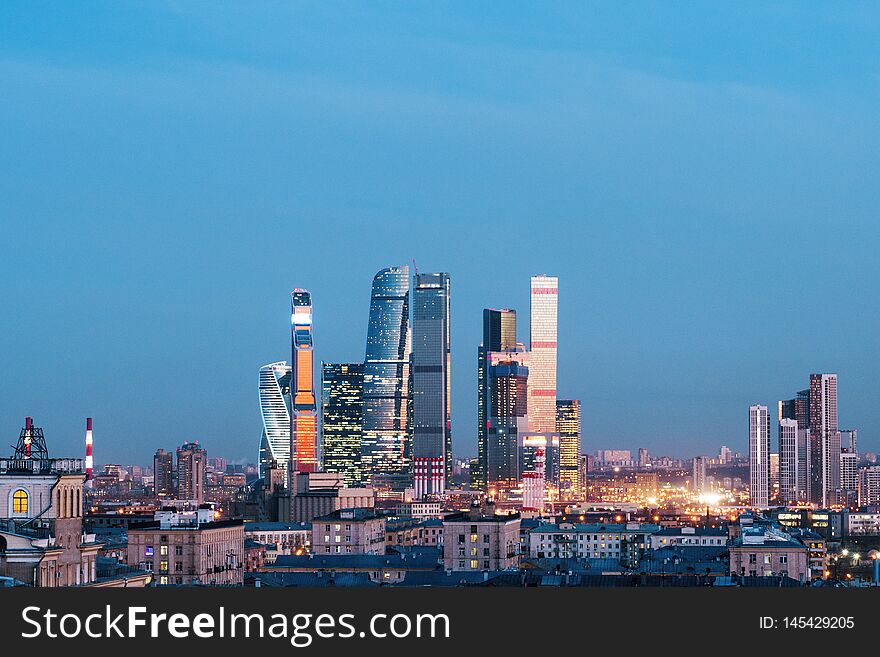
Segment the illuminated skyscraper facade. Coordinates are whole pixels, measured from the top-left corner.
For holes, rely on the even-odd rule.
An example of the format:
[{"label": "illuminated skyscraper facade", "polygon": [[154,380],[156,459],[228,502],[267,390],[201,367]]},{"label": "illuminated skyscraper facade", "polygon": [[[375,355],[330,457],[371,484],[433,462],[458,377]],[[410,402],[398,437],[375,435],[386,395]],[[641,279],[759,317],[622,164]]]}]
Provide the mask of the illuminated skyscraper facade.
[{"label": "illuminated skyscraper facade", "polygon": [[516,311],[509,309],[483,309],[483,338],[478,350],[478,375],[477,444],[478,454],[476,467],[472,472],[471,483],[476,490],[487,490],[488,455],[487,446],[489,395],[489,376],[487,362],[489,353],[516,349]]},{"label": "illuminated skyscraper facade", "polygon": [[290,472],[314,472],[317,468],[317,413],[314,380],[314,369],[312,323],[312,306],[311,295],[307,290],[296,288],[291,294],[292,375],[291,384],[291,393],[292,399]]},{"label": "illuminated skyscraper facade", "polygon": [[798,438],[799,430],[797,420],[783,417],[779,419],[778,433],[780,501],[784,503],[795,503],[803,500],[804,491],[800,488],[798,474],[803,466],[800,462],[800,451],[798,447]]},{"label": "illuminated skyscraper facade", "polygon": [[559,493],[561,499],[577,499],[581,494],[581,483],[578,478],[578,471],[580,447],[581,417],[581,405],[579,400],[556,400],[556,430],[559,435],[560,447],[559,470]]},{"label": "illuminated skyscraper facade", "polygon": [[413,294],[412,343],[412,438],[414,490],[417,499],[423,499],[426,495],[443,493],[449,483],[452,465],[451,430],[451,403],[450,371],[451,365],[450,332],[450,278],[448,273],[416,273],[414,281]]},{"label": "illuminated skyscraper facade", "polygon": [[361,464],[365,483],[369,483],[375,475],[407,475],[411,473],[411,455],[409,417],[410,394],[409,389],[410,344],[409,309],[410,294],[409,267],[403,266],[382,269],[373,278],[364,368],[364,388],[361,451]]},{"label": "illuminated skyscraper facade", "polygon": [[809,437],[811,462],[810,467],[810,502],[826,506],[836,501],[834,497],[840,488],[840,434],[838,424],[837,397],[837,374],[811,374],[809,392]]},{"label": "illuminated skyscraper facade", "polygon": [[527,414],[529,369],[525,364],[526,354],[522,352],[490,352],[487,364],[489,398],[487,406],[488,417],[486,437],[487,489],[493,497],[504,497],[506,492],[516,487],[521,479],[520,447],[523,436],[528,433],[528,418]]},{"label": "illuminated skyscraper facade", "polygon": [[355,486],[362,482],[361,463],[361,443],[363,400],[363,363],[322,363],[322,389],[321,406],[322,410],[321,437],[322,470],[326,472],[343,474],[346,485]]},{"label": "illuminated skyscraper facade", "polygon": [[264,478],[271,463],[275,462],[279,468],[286,472],[289,464],[291,444],[291,418],[290,409],[291,399],[290,392],[291,370],[287,363],[282,361],[265,365],[259,369],[259,397],[262,426],[259,455],[259,464],[260,476]]},{"label": "illuminated skyscraper facade", "polygon": [[528,411],[531,432],[556,432],[557,337],[558,310],[558,278],[541,275],[531,277],[529,385]]},{"label": "illuminated skyscraper facade", "polygon": [[750,507],[757,509],[763,509],[769,507],[770,477],[770,451],[769,428],[769,416],[767,406],[754,405],[749,408],[749,447],[750,469]]}]

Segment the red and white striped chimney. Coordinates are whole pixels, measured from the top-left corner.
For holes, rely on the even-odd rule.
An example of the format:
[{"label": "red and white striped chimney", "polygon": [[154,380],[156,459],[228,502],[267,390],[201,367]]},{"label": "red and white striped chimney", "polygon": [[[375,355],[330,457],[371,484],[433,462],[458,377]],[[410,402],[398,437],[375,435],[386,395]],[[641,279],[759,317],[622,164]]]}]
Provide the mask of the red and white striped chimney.
[{"label": "red and white striped chimney", "polygon": [[85,448],[85,456],[86,478],[87,482],[93,480],[93,446],[92,423],[92,418],[88,417],[86,421]]}]

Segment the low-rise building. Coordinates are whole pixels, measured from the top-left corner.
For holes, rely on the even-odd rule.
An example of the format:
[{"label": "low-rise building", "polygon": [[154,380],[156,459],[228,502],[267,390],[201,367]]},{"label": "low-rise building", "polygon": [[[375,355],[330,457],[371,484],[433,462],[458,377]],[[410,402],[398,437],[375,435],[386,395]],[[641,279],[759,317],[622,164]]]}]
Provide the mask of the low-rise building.
[{"label": "low-rise building", "polygon": [[733,577],[760,576],[764,577],[777,576],[789,577],[805,584],[810,579],[809,550],[807,546],[781,529],[765,526],[756,526],[751,528],[743,528],[741,536],[733,539],[728,547],[730,558],[730,572]]},{"label": "low-rise building", "polygon": [[516,513],[508,515],[495,515],[493,504],[482,507],[474,506],[466,512],[447,515],[443,521],[443,559],[445,568],[455,571],[474,570],[501,570],[517,567],[520,555],[519,544],[520,515]]},{"label": "low-rise building", "polygon": [[157,512],[154,521],[130,527],[128,533],[127,564],[153,573],[157,584],[162,585],[184,584],[219,585],[242,585],[245,559],[243,522],[239,520],[213,521],[213,510],[201,509],[195,512]]},{"label": "low-rise building", "polygon": [[385,554],[385,532],[386,522],[385,517],[365,508],[353,508],[351,509],[342,509],[315,518],[312,522],[312,552],[317,555],[334,554]]},{"label": "low-rise building", "polygon": [[650,547],[655,550],[672,545],[694,546],[702,546],[717,547],[726,545],[728,537],[727,528],[713,527],[665,527],[650,535]]},{"label": "low-rise building", "polygon": [[557,524],[543,523],[533,528],[528,534],[528,554],[532,558],[616,559],[632,566],[637,564],[642,555],[651,546],[650,537],[661,529],[656,524],[624,523],[597,524],[593,523],[563,523]]}]

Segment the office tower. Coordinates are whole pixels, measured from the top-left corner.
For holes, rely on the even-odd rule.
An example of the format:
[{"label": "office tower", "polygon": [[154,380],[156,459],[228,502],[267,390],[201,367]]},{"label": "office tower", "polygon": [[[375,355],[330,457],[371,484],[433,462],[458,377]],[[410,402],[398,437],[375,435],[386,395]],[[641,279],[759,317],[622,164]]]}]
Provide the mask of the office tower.
[{"label": "office tower", "polygon": [[821,506],[826,506],[833,502],[835,493],[840,487],[840,434],[838,430],[837,391],[837,374],[811,374],[809,393],[809,431],[811,462],[810,467],[810,501]]},{"label": "office tower", "polygon": [[864,467],[859,471],[858,502],[860,506],[876,505],[880,504],[880,466],[875,466]]},{"label": "office tower", "polygon": [[769,507],[770,457],[769,440],[769,416],[767,406],[754,405],[749,408],[749,448],[750,470],[750,506],[758,510]]},{"label": "office tower", "polygon": [[175,497],[173,454],[162,449],[158,449],[155,454],[153,461],[154,489],[156,497]]},{"label": "office tower", "polygon": [[521,436],[528,431],[527,403],[529,370],[525,363],[525,352],[490,352],[487,363],[488,383],[487,425],[486,440],[487,483],[488,491],[494,496],[503,497],[505,493],[519,484],[521,471],[519,448]]},{"label": "office tower", "polygon": [[719,462],[721,465],[730,463],[732,459],[731,450],[727,446],[721,445],[719,452]]},{"label": "office tower", "polygon": [[402,483],[410,473],[411,452],[409,418],[410,394],[409,390],[410,374],[409,285],[409,267],[403,266],[383,269],[374,276],[372,287],[364,368],[363,425],[361,449],[361,463],[364,481],[368,483],[377,475],[398,475]]},{"label": "office tower", "polygon": [[840,430],[841,438],[841,451],[853,454],[858,454],[857,442],[858,438],[858,430],[854,429],[849,430]]},{"label": "office tower", "polygon": [[451,432],[451,403],[450,372],[451,360],[450,337],[450,278],[448,273],[415,273],[413,292],[411,392],[412,396],[412,444],[415,499],[423,499],[426,495],[443,493],[450,482],[452,465]]},{"label": "office tower", "polygon": [[784,503],[796,503],[802,499],[802,490],[799,486],[798,473],[801,467],[799,458],[798,439],[798,420],[786,417],[779,418],[778,435],[780,501]]},{"label": "office tower", "polygon": [[529,384],[529,397],[528,408],[530,432],[556,432],[557,333],[558,278],[542,275],[531,277]]},{"label": "office tower", "polygon": [[363,401],[363,363],[322,363],[322,389],[321,406],[322,410],[321,435],[322,470],[326,472],[342,474],[346,485],[351,486],[358,485],[363,477],[360,468]]},{"label": "office tower", "polygon": [[282,468],[286,475],[290,459],[291,439],[291,396],[290,392],[291,378],[291,369],[285,361],[263,365],[259,371],[259,397],[262,426],[259,455],[259,472],[261,478],[265,478],[270,467]]},{"label": "office tower", "polygon": [[317,415],[314,373],[312,323],[312,306],[311,295],[307,290],[296,288],[291,294],[291,327],[292,369],[291,384],[292,408],[290,433],[291,439],[289,470],[291,473],[316,471],[318,462],[317,453]]},{"label": "office tower", "polygon": [[207,459],[206,451],[196,442],[188,442],[177,449],[177,499],[193,501],[203,503],[205,499],[205,479]]},{"label": "office tower", "polygon": [[648,448],[638,448],[638,465],[642,468],[650,466],[650,456]]},{"label": "office tower", "polygon": [[693,488],[693,492],[699,494],[703,493],[707,491],[707,482],[706,480],[707,464],[708,459],[704,456],[696,456],[693,460],[692,480]]},{"label": "office tower", "polygon": [[857,491],[858,487],[858,466],[859,458],[857,454],[848,452],[841,452],[840,457],[840,488],[847,493],[851,493]]},{"label": "office tower", "polygon": [[476,467],[472,473],[472,487],[478,490],[487,490],[487,447],[489,388],[487,358],[489,353],[516,349],[516,311],[509,309],[483,309],[483,338],[478,350],[478,373],[477,448],[478,452]]},{"label": "office tower", "polygon": [[556,400],[556,431],[559,435],[560,447],[559,481],[560,495],[561,499],[575,499],[581,494],[580,483],[578,476],[578,460],[580,452],[581,408],[579,400]]}]

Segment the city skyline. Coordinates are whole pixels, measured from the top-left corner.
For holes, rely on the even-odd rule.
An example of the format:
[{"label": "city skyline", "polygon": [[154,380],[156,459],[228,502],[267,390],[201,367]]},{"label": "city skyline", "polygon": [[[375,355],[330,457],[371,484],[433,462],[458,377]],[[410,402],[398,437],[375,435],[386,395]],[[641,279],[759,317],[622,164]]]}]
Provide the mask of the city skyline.
[{"label": "city skyline", "polygon": [[[839,427],[860,428],[861,451],[880,451],[880,413],[875,392],[880,314],[871,294],[879,280],[878,151],[875,16],[847,6],[802,11],[800,6],[608,9],[570,4],[553,12],[462,5],[426,16],[408,7],[359,8],[356,20],[320,6],[268,8],[258,15],[231,9],[97,3],[91,16],[65,5],[48,14],[25,4],[0,6],[0,78],[4,83],[5,148],[0,162],[4,233],[0,327],[0,425],[15,434],[24,414],[40,417],[58,453],[81,453],[83,418],[95,418],[95,462],[149,462],[152,446],[198,440],[212,452],[252,461],[261,421],[254,384],[258,367],[289,358],[285,296],[300,285],[316,298],[315,362],[363,362],[370,278],[381,267],[415,260],[424,271],[447,271],[454,281],[451,305],[453,451],[476,454],[476,355],[483,308],[514,308],[524,320],[531,304],[524,279],[544,270],[560,278],[558,396],[581,400],[586,450],[641,447],[675,456],[714,453],[720,443],[747,452],[744,408],[756,403],[770,407],[805,387],[808,372],[836,372],[840,378]],[[819,302],[826,318],[821,331],[810,320]]]}]

